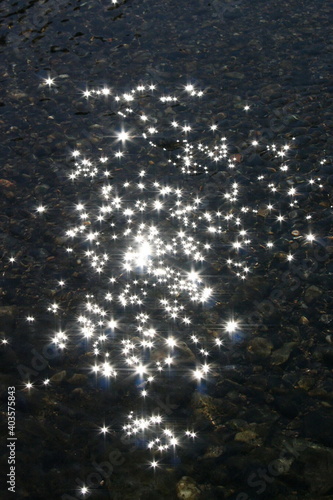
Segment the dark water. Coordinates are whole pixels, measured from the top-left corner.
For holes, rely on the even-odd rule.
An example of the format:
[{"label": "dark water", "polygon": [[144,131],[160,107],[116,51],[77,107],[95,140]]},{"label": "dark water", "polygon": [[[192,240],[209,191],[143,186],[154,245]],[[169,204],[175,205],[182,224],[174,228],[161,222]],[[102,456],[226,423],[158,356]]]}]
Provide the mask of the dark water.
[{"label": "dark water", "polygon": [[[1,98],[1,281],[0,285],[2,441],[16,444],[1,453],[3,498],[42,499],[94,498],[99,499],[329,499],[333,494],[332,472],[332,248],[332,9],[329,2],[222,1],[166,2],[66,2],[0,2]],[[15,494],[6,476],[11,470]],[[11,415],[15,400],[15,429]]]}]

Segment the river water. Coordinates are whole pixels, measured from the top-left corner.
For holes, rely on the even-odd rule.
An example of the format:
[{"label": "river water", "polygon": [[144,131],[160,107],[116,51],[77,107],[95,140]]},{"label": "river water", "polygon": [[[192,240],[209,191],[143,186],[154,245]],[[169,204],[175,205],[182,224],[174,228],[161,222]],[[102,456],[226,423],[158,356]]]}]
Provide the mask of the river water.
[{"label": "river water", "polygon": [[[1,251],[0,315],[1,397],[3,415],[9,414],[7,403],[15,392],[15,469],[10,469],[8,448],[1,456],[3,477],[12,472],[3,497],[25,499],[213,500],[310,499],[330,498],[333,490],[332,471],[332,270],[332,82],[331,41],[332,7],[329,2],[224,0],[164,1],[45,1],[4,1],[0,3],[1,99],[0,247]],[[13,437],[5,420],[3,438]]]}]

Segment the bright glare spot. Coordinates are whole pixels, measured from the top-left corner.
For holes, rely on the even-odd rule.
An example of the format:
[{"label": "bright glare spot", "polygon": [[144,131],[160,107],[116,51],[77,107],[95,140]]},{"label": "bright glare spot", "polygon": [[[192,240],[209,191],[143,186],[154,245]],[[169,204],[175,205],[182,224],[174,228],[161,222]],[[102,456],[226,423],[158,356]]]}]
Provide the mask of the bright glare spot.
[{"label": "bright glare spot", "polygon": [[230,334],[235,332],[239,328],[239,324],[237,321],[233,320],[230,320],[226,322],[225,327],[225,331]]}]

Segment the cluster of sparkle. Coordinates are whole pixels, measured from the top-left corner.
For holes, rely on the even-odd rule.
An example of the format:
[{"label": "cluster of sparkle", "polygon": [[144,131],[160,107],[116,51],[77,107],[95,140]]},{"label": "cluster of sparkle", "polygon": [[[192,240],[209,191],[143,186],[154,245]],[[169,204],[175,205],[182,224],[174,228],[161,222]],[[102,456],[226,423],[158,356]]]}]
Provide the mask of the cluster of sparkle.
[{"label": "cluster of sparkle", "polygon": [[[89,102],[102,99],[119,119],[110,125],[110,145],[101,155],[87,156],[79,148],[73,151],[69,179],[77,189],[79,196],[75,209],[75,222],[66,229],[69,256],[85,261],[93,285],[78,316],[76,332],[96,357],[90,371],[99,379],[114,380],[131,375],[139,399],[146,401],[158,390],[161,379],[186,369],[190,380],[200,383],[211,376],[213,367],[209,360],[214,346],[218,349],[241,328],[241,318],[224,317],[219,326],[220,336],[214,336],[203,343],[200,325],[196,324],[197,312],[213,306],[218,299],[213,276],[207,272],[217,260],[221,271],[236,282],[243,281],[255,270],[260,254],[275,251],[274,231],[291,222],[290,212],[301,207],[305,197],[298,189],[306,182],[312,189],[322,190],[322,179],[311,177],[296,181],[289,167],[288,156],[292,143],[264,145],[274,164],[274,171],[280,174],[278,186],[267,169],[246,185],[238,180],[244,161],[241,155],[232,154],[226,134],[214,123],[201,126],[202,139],[198,138],[198,125],[176,117],[177,104],[199,102],[206,94],[189,83],[177,92],[159,94],[156,84],[141,84],[127,92],[118,95],[109,87],[85,90],[82,97]],[[123,429],[126,435],[143,438],[154,456],[151,466],[157,468],[156,454],[163,454],[178,447],[184,436],[192,440],[197,436],[192,429],[182,433],[168,426],[166,416],[149,413],[149,404],[145,413],[131,412]],[[218,171],[226,173],[226,181],[211,202],[197,180],[195,191],[188,182],[188,175],[203,174],[203,183]],[[316,244],[316,238],[311,229],[311,214],[307,213],[297,234],[303,244]],[[52,341],[61,349],[66,349],[71,333],[58,331]],[[164,165],[159,169],[151,159],[158,149],[164,156]],[[252,197],[250,188],[253,184],[261,189],[260,206]],[[257,219],[268,221],[259,238],[255,228]],[[261,143],[255,140],[247,144],[247,151],[255,152]],[[59,306],[54,302],[48,309],[56,315]],[[49,77],[44,84],[50,88],[57,83]],[[41,205],[36,210],[41,215],[49,208]],[[285,260],[289,262],[295,257],[290,251]],[[246,104],[242,112],[249,113],[252,107]],[[169,171],[173,173],[175,181],[167,180]],[[152,100],[160,112],[153,114]],[[189,364],[189,350],[193,355],[193,362]],[[142,158],[145,153],[147,157],[144,167]],[[136,168],[136,152],[140,166]]]},{"label": "cluster of sparkle", "polygon": [[[148,432],[149,432],[151,438],[148,443],[148,449],[153,451],[162,453],[179,445],[180,440],[177,436],[173,429],[164,426],[162,434],[160,431],[161,425],[163,425],[163,418],[159,415],[151,415],[144,418],[136,416],[132,411],[128,417],[128,423],[123,426],[123,429],[127,436],[141,436]],[[195,438],[197,434],[193,431],[186,430],[184,434],[187,438]]]}]

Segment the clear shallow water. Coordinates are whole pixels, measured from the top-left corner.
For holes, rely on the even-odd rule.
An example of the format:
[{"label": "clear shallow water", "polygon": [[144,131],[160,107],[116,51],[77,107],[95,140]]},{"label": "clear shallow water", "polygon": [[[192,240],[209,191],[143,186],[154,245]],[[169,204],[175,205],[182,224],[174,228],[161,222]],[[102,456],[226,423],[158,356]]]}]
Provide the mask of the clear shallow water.
[{"label": "clear shallow water", "polygon": [[[324,5],[320,15],[313,5],[277,13],[274,4],[250,8],[240,3],[226,7],[192,4],[185,17],[180,5],[125,4],[110,8],[110,4],[63,4],[49,10],[37,3],[22,11],[15,4],[4,11],[4,68],[3,145],[3,295],[6,341],[2,350],[6,368],[2,384],[18,384],[17,429],[23,444],[17,467],[18,494],[23,498],[65,497],[93,493],[96,498],[178,498],[180,477],[190,475],[194,498],[277,498],[295,497],[290,485],[317,453],[324,459],[329,452],[330,348],[330,199],[329,88],[324,35],[327,19]],[[326,476],[316,481],[314,472],[296,494],[330,492]],[[309,46],[301,41],[310,31],[317,40]],[[31,451],[37,459],[31,467],[23,468]],[[269,476],[264,482],[258,471],[263,465]],[[14,314],[16,327],[7,319]],[[276,45],[267,47],[267,36]]]}]

